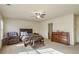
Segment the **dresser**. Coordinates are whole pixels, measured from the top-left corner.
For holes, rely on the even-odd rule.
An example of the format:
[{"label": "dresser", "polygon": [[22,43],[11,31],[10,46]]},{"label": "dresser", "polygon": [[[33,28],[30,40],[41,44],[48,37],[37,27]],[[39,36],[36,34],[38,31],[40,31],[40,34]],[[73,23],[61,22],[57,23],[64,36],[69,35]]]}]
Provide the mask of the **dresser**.
[{"label": "dresser", "polygon": [[52,42],[56,42],[65,44],[69,45],[70,40],[69,37],[70,39],[69,34],[68,32],[52,32],[52,33],[51,37],[52,35],[51,40]]}]

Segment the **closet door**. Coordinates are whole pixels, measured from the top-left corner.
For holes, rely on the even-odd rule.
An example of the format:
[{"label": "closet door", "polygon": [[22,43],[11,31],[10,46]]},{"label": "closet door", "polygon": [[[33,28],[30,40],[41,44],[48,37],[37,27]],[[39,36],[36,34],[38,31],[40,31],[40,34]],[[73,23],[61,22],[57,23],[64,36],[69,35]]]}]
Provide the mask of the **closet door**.
[{"label": "closet door", "polygon": [[51,35],[53,31],[53,23],[49,23],[48,26],[48,39],[51,39]]}]

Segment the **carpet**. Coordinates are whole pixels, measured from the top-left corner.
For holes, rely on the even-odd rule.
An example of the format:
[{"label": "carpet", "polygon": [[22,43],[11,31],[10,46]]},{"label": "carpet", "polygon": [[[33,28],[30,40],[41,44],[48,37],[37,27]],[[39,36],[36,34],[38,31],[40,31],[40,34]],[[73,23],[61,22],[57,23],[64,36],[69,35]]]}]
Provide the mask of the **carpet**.
[{"label": "carpet", "polygon": [[23,52],[17,53],[20,54],[64,54],[64,53],[57,51],[51,48],[47,48],[45,49],[40,49],[42,50],[38,49],[34,49],[33,51]]}]

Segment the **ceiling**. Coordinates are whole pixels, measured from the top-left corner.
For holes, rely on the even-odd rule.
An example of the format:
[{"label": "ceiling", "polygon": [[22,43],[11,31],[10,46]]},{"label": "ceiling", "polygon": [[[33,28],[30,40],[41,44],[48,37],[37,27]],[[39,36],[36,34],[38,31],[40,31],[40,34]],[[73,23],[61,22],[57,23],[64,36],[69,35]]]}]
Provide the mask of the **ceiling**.
[{"label": "ceiling", "polygon": [[[79,15],[79,4],[14,4],[8,5],[4,4],[2,5],[1,3],[0,8],[0,9],[2,13],[5,18],[10,18],[19,19],[32,20],[36,21],[47,20],[57,17],[68,14],[73,13],[77,15]],[[40,20],[35,18],[36,17],[32,17],[34,16],[32,12],[36,10],[38,11],[45,12],[46,13],[45,18],[41,19]]]}]

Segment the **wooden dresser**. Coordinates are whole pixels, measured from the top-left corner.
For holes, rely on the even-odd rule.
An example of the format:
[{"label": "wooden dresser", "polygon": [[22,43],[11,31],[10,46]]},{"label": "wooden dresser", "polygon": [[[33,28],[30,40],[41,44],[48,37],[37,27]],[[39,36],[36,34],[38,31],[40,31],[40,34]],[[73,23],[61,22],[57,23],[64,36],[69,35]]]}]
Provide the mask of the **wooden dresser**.
[{"label": "wooden dresser", "polygon": [[67,32],[52,32],[52,36],[51,34],[52,38],[51,36],[51,41],[56,42],[57,42],[69,45],[70,40],[69,37],[69,33]]}]

